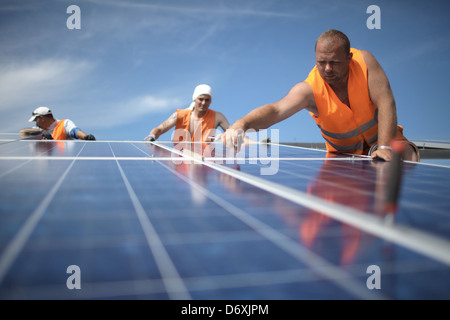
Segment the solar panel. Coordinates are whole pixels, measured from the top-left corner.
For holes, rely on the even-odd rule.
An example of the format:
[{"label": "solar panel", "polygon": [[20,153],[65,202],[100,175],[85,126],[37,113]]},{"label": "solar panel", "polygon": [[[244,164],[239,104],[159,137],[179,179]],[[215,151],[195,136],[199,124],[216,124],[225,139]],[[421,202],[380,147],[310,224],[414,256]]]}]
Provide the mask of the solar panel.
[{"label": "solar panel", "polygon": [[2,136],[0,143],[0,299],[95,299],[230,300],[369,299],[450,299],[450,167],[419,163],[403,162],[401,186],[396,210],[387,212],[385,202],[390,162],[371,161],[368,157],[348,155],[332,156],[321,150],[262,143],[250,144],[238,153],[224,149],[220,143],[185,145],[181,147],[170,142],[108,141],[34,141]]}]

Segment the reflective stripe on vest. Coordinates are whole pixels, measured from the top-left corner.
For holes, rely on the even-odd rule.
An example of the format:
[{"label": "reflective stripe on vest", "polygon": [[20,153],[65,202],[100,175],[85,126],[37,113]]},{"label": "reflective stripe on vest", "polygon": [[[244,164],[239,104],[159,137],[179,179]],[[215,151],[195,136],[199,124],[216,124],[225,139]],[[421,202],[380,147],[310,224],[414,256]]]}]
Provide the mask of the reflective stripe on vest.
[{"label": "reflective stripe on vest", "polygon": [[378,113],[378,109],[376,109],[374,118],[370,120],[366,123],[357,128],[345,133],[336,133],[330,132],[324,129],[319,124],[318,126],[325,140],[337,150],[347,152],[355,150],[362,150],[363,146],[362,142],[360,141],[356,143],[347,145],[339,145],[333,142],[337,141],[340,142],[344,141],[348,141],[354,138],[358,138],[362,132],[364,136],[368,137],[366,141],[368,145],[372,145],[377,142],[378,136],[378,130],[372,134],[370,132],[371,129],[377,128],[378,121],[377,120]]}]

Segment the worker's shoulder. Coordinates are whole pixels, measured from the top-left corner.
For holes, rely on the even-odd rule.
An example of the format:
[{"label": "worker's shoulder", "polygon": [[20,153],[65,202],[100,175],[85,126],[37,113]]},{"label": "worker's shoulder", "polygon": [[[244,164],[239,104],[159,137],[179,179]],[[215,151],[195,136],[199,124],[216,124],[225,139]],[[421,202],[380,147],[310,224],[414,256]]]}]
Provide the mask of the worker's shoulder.
[{"label": "worker's shoulder", "polygon": [[363,50],[359,50],[361,54],[361,55],[366,63],[368,63],[366,62],[376,61],[376,59],[374,55],[368,50],[362,49]]},{"label": "worker's shoulder", "polygon": [[295,84],[291,89],[290,92],[293,93],[306,95],[314,93],[313,92],[311,85],[305,80]]},{"label": "worker's shoulder", "polygon": [[370,51],[366,50],[360,50],[361,52],[362,57],[368,69],[371,70],[379,69],[381,67],[379,62],[376,58]]},{"label": "worker's shoulder", "polygon": [[213,111],[211,112],[215,115],[216,119],[226,119],[225,115],[222,112],[214,110],[208,109],[211,111]]}]

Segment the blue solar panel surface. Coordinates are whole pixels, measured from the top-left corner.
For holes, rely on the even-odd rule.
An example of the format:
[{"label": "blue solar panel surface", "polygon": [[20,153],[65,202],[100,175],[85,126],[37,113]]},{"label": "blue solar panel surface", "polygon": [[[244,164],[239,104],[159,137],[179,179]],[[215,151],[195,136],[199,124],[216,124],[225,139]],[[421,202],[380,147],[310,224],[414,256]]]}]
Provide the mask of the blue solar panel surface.
[{"label": "blue solar panel surface", "polygon": [[[404,162],[398,205],[395,211],[385,212],[386,186],[389,182],[389,163],[356,156],[331,156],[324,151],[277,145],[251,144],[238,153],[223,149],[221,143],[180,147],[169,142],[148,143],[132,141],[44,141],[20,140],[3,136],[0,148],[0,299],[218,299],[222,300],[373,299],[450,299],[450,167]],[[202,157],[189,151],[201,151]]]}]

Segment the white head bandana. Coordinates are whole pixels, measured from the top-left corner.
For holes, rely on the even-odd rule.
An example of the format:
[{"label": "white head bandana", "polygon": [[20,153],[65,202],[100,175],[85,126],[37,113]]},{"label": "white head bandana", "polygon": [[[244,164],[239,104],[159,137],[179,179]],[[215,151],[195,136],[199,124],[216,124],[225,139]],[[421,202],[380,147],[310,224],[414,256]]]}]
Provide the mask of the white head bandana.
[{"label": "white head bandana", "polygon": [[205,94],[210,96],[212,99],[212,90],[210,86],[205,84],[200,84],[202,85],[198,85],[195,89],[192,98],[192,102],[189,107],[190,110],[193,110],[195,105],[195,100],[198,96],[203,95]]}]

